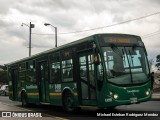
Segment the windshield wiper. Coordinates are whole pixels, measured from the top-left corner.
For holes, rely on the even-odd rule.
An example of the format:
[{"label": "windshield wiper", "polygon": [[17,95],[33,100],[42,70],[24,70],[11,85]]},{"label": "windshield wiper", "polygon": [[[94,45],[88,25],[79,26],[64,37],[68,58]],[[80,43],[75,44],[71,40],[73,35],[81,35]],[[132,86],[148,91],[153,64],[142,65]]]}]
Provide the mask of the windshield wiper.
[{"label": "windshield wiper", "polygon": [[132,58],[130,50],[129,49],[129,54],[131,59],[132,67],[133,65],[133,58]]},{"label": "windshield wiper", "polygon": [[111,44],[111,48],[116,54],[122,58],[123,58],[123,56],[121,52],[121,50],[119,50],[117,46],[113,44]]},{"label": "windshield wiper", "polygon": [[123,57],[124,67],[126,65],[125,56],[124,49],[122,49],[122,54],[124,55]]},{"label": "windshield wiper", "polygon": [[131,78],[132,85],[133,83],[133,78],[131,69],[131,65],[129,61],[129,59],[127,55],[127,52],[124,46],[124,51],[125,49],[127,59],[129,66]]},{"label": "windshield wiper", "polygon": [[134,52],[137,47],[137,45],[135,43],[132,47],[132,49]]}]

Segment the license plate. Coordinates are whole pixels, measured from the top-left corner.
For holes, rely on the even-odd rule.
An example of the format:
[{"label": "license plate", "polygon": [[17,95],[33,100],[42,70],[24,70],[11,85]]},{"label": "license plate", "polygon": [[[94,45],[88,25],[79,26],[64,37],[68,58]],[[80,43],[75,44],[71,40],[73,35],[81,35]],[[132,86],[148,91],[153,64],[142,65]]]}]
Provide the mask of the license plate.
[{"label": "license plate", "polygon": [[137,98],[130,98],[131,103],[136,103],[137,102]]}]

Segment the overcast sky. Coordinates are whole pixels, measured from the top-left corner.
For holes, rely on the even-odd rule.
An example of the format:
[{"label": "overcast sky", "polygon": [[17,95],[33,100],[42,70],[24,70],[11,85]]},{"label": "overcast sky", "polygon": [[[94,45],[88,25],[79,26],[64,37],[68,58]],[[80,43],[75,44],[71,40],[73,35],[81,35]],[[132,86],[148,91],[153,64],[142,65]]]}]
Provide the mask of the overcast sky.
[{"label": "overcast sky", "polygon": [[68,43],[93,34],[98,33],[118,33],[133,34],[141,36],[146,46],[148,53],[148,59],[156,59],[156,55],[160,53],[160,14],[156,14],[146,18],[119,25],[108,27],[101,29],[73,34],[59,34],[62,33],[67,33],[71,32],[91,29],[118,23],[148,15],[155,13],[160,12],[160,0],[1,0],[0,3],[0,64],[2,65],[28,56],[28,50],[29,28],[26,26],[21,27],[21,22],[29,25],[29,21],[36,25],[32,30],[32,55],[40,52],[46,50],[53,48],[55,46],[54,39],[54,35],[38,35],[41,34],[54,34],[54,28],[48,26],[44,26],[45,22],[52,24],[58,28],[58,46],[64,44]]}]

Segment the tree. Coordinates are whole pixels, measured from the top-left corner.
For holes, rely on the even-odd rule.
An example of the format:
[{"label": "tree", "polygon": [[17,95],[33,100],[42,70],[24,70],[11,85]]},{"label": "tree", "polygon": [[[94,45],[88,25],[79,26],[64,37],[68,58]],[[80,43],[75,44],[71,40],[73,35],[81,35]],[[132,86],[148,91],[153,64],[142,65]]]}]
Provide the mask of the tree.
[{"label": "tree", "polygon": [[5,71],[0,71],[0,84],[7,84],[7,72]]},{"label": "tree", "polygon": [[157,58],[156,56],[157,60],[155,61],[160,62],[160,55],[157,55]]},{"label": "tree", "polygon": [[159,67],[160,67],[160,54],[158,55],[157,55],[156,59],[157,57],[156,62],[157,62],[156,66]]},{"label": "tree", "polygon": [[0,73],[0,84],[7,84],[7,74],[6,67],[2,65],[0,65],[1,70]]},{"label": "tree", "polygon": [[0,68],[4,70],[7,70],[6,66],[0,65]]},{"label": "tree", "polygon": [[153,64],[154,60],[153,62],[153,59],[150,59],[149,62],[149,67],[151,68]]}]

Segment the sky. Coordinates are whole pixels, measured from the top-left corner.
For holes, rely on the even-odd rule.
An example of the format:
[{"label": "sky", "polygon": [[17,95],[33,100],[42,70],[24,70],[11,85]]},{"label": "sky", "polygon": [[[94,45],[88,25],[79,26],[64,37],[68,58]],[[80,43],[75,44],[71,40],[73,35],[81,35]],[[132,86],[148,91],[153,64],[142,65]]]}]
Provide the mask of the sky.
[{"label": "sky", "polygon": [[[54,48],[55,44],[54,28],[57,27],[58,32],[58,46],[98,33],[117,33],[132,34],[137,35],[141,37],[146,47],[148,54],[149,60],[153,59],[155,62],[157,54],[160,54],[160,12],[160,0],[1,0],[0,3],[0,65],[6,64],[13,61],[23,58],[28,57],[29,53],[28,47],[29,37],[29,27],[25,25],[21,26],[22,23],[29,25],[29,23],[35,24],[35,28],[32,28],[32,55],[39,53],[46,50]],[[107,26],[142,17],[144,16],[149,16],[141,19],[113,26],[107,27],[102,26]],[[49,26],[44,26],[44,23],[51,23],[54,27]],[[88,31],[85,30],[102,27],[104,28]],[[76,31],[83,31],[85,32],[73,33]],[[67,34],[61,34],[63,33],[69,33]]]}]

